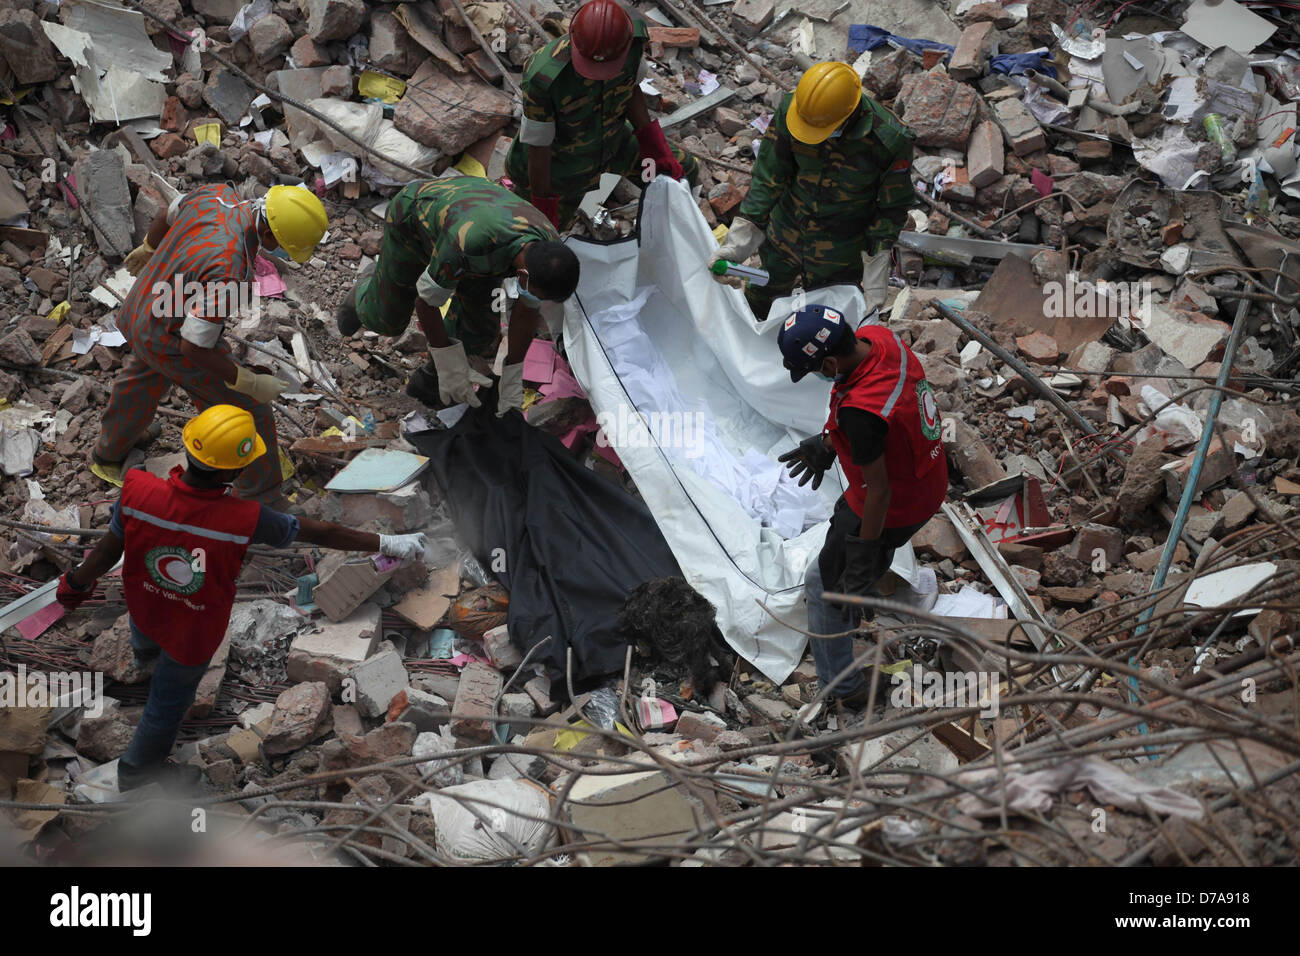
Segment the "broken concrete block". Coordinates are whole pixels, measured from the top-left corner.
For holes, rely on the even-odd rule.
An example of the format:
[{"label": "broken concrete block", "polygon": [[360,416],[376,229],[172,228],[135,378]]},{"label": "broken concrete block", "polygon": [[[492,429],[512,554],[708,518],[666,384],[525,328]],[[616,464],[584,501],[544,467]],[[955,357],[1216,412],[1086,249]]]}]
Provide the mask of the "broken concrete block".
[{"label": "broken concrete block", "polygon": [[1238,492],[1229,497],[1220,512],[1223,516],[1224,528],[1227,532],[1232,532],[1244,527],[1256,511],[1256,505],[1245,492]]},{"label": "broken concrete block", "polygon": [[1173,311],[1151,302],[1147,320],[1140,328],[1151,342],[1190,369],[1210,359],[1221,359],[1230,328],[1226,323],[1192,312]]},{"label": "broken concrete block", "polygon": [[536,713],[536,708],[530,696],[525,693],[514,692],[502,695],[500,704],[499,715],[503,721],[510,721],[509,736],[527,735],[533,728],[532,719]]},{"label": "broken concrete block", "polygon": [[276,700],[270,727],[262,743],[263,751],[269,755],[279,755],[293,752],[325,735],[332,729],[332,705],[328,688],[323,682],[313,681],[298,684],[282,692]]},{"label": "broken concrete block", "polygon": [[41,18],[30,9],[14,9],[12,5],[0,11],[0,60],[7,64],[18,86],[46,83],[57,79],[61,73],[58,57],[53,45],[40,25]]},{"label": "broken concrete block", "polygon": [[[1199,493],[1225,480],[1235,472],[1235,456],[1216,435],[1211,441],[1206,453],[1196,491]],[[1160,473],[1164,480],[1165,499],[1175,505],[1181,500],[1183,490],[1195,456],[1194,452],[1188,454],[1176,463],[1162,468]]]},{"label": "broken concrete block", "polygon": [[417,480],[394,491],[375,494],[342,494],[328,491],[322,500],[322,518],[351,527],[357,527],[373,521],[382,527],[385,533],[403,533],[419,531],[428,525],[433,517],[433,509],[428,494]]},{"label": "broken concrete block", "polygon": [[[676,837],[692,832],[698,824],[695,812],[668,775],[660,770],[634,773],[609,775],[581,775],[571,788],[565,808],[580,838],[592,843],[614,841],[624,845],[673,843]],[[645,862],[648,854],[603,846],[580,854],[588,865],[599,866]]]},{"label": "broken concrete block", "polygon": [[912,537],[911,543],[917,554],[959,561],[967,556],[967,549],[946,515],[941,514],[933,517]]},{"label": "broken concrete block", "polygon": [[200,681],[186,719],[200,719],[208,716],[214,708],[226,673],[227,663],[231,645],[231,639],[229,631],[208,663],[206,671]]},{"label": "broken concrete block", "polygon": [[135,730],[115,706],[97,718],[83,716],[79,724],[76,743],[76,750],[94,760],[103,762],[119,758],[127,751]]},{"label": "broken concrete block", "polygon": [[326,68],[321,78],[322,96],[329,97],[337,96],[346,97],[351,96],[353,83],[351,69],[345,65],[334,65]]},{"label": "broken concrete block", "polygon": [[397,693],[389,703],[387,718],[390,722],[398,720],[414,724],[421,733],[437,730],[448,723],[450,708],[444,698],[409,685]]},{"label": "broken concrete block", "polygon": [[332,714],[334,732],[339,735],[347,735],[362,736],[365,732],[362,718],[355,705],[351,704],[333,705]]},{"label": "broken concrete block", "polygon": [[393,117],[396,128],[422,145],[433,147],[445,154],[457,154],[505,126],[513,116],[510,97],[474,76],[453,78],[436,66],[432,58],[422,64],[410,81],[406,94],[397,102]]},{"label": "broken concrete block", "polygon": [[106,255],[123,256],[133,249],[134,223],[130,187],[126,175],[124,158],[117,149],[106,150],[102,149],[90,153],[75,163],[76,178],[81,187],[83,199],[94,212],[94,220],[83,209],[83,218],[86,225],[93,226],[96,242]]},{"label": "broken concrete block", "polygon": [[35,366],[41,364],[42,354],[41,350],[28,332],[20,327],[0,339],[0,361],[19,366]]},{"label": "broken concrete block", "polygon": [[1111,363],[1116,355],[1116,349],[1097,341],[1082,343],[1070,355],[1066,361],[1068,367],[1078,369],[1093,374],[1104,374],[1109,371]]},{"label": "broken concrete block", "polygon": [[[325,47],[315,41],[308,35],[304,34],[295,41],[290,48],[289,53],[297,67],[302,69],[327,66],[331,63],[331,58]],[[374,47],[372,42],[371,51],[374,58]]]},{"label": "broken concrete block", "polygon": [[992,22],[977,22],[965,27],[950,58],[947,69],[949,75],[954,79],[966,81],[978,78],[984,74],[987,68],[989,58],[997,54],[999,41],[998,33]]},{"label": "broken concrete block", "polygon": [[781,722],[790,720],[795,716],[787,702],[755,694],[745,698],[745,705],[759,718],[774,722]]},{"label": "broken concrete block", "polygon": [[926,146],[963,148],[966,144],[977,113],[977,95],[969,86],[938,74],[930,73],[917,73],[904,77],[896,103],[903,109],[902,119],[917,135],[916,144]]},{"label": "broken concrete block", "polygon": [[1016,337],[1016,344],[1019,351],[1032,361],[1036,363],[1054,365],[1060,357],[1060,350],[1056,341],[1052,336],[1040,331],[1036,331],[1027,335]]},{"label": "broken concrete block", "polygon": [[[1124,534],[1118,529],[1097,523],[1085,523],[1079,529],[1070,551],[1080,562],[1093,568],[1096,573],[1103,573],[1106,569],[1119,563],[1124,557]],[[1095,567],[1098,558],[1102,559],[1102,568]]]},{"label": "broken concrete block", "polygon": [[290,681],[324,681],[329,687],[332,694],[337,694],[354,667],[370,656],[380,637],[380,610],[377,605],[366,603],[342,622],[320,625],[317,631],[299,635],[291,644],[286,669]]},{"label": "broken concrete block", "polygon": [[498,670],[512,671],[522,663],[523,655],[514,644],[505,625],[501,625],[484,632],[482,641],[489,660]]},{"label": "broken concrete block", "polygon": [[369,717],[378,717],[386,714],[390,703],[395,695],[407,687],[409,678],[399,653],[387,649],[355,665],[349,675],[354,683],[355,703],[362,714]]},{"label": "broken concrete block", "polygon": [[732,24],[737,31],[747,36],[755,36],[773,22],[775,11],[775,0],[737,0],[732,9]]},{"label": "broken concrete block", "polygon": [[307,34],[318,42],[347,39],[359,30],[365,20],[366,4],[360,0],[299,0],[301,7],[307,18]]},{"label": "broken concrete block", "polygon": [[320,748],[320,767],[322,771],[338,770],[368,765],[410,755],[418,733],[414,725],[404,722],[393,722],[384,725],[362,736],[342,735],[326,741]]},{"label": "broken concrete block", "polygon": [[[377,11],[372,14],[370,21],[370,39],[369,48],[370,62],[381,69],[399,76],[407,77],[414,73],[424,58],[424,51],[415,42],[392,14],[386,11]],[[300,64],[304,66],[316,64]]]},{"label": "broken concrete block", "polygon": [[91,669],[102,673],[110,680],[126,684],[140,683],[148,678],[151,669],[138,667],[130,642],[129,614],[123,614],[113,625],[100,633],[92,645],[89,665]]},{"label": "broken concrete block", "polygon": [[739,113],[727,107],[719,107],[714,112],[714,123],[722,135],[729,137],[733,136],[749,127],[749,121]]},{"label": "broken concrete block", "polygon": [[262,64],[267,64],[283,55],[293,41],[293,33],[287,22],[281,17],[273,13],[259,19],[248,29],[247,36],[248,41],[258,62]]},{"label": "broken concrete block", "polygon": [[993,106],[993,114],[1014,153],[1019,156],[1024,156],[1047,148],[1045,134],[1037,120],[1020,99],[1003,99]]},{"label": "broken concrete block", "polygon": [[282,603],[267,599],[235,603],[225,632],[230,641],[230,668],[242,679],[254,684],[279,683],[286,679],[285,660],[293,637],[305,621],[294,609]]},{"label": "broken concrete block", "polygon": [[964,483],[972,490],[1005,478],[1006,474],[998,459],[986,446],[976,431],[962,420],[954,417],[944,420],[945,424],[952,421],[953,441],[944,443],[949,462],[956,471],[963,476]]},{"label": "broken concrete block", "polygon": [[698,739],[707,742],[711,742],[721,733],[727,730],[727,724],[723,719],[710,712],[683,711],[679,717],[675,729],[675,733],[688,740]]},{"label": "broken concrete block", "polygon": [[479,742],[486,742],[491,738],[493,723],[493,708],[502,683],[501,675],[492,668],[477,662],[471,662],[462,672],[453,708],[454,715],[450,725],[452,733],[458,738]]},{"label": "broken concrete block", "polygon": [[1165,451],[1165,440],[1160,436],[1139,443],[1126,464],[1124,477],[1116,501],[1121,513],[1129,521],[1133,520],[1159,499],[1164,490],[1163,466],[1174,458]]},{"label": "broken concrete block", "polygon": [[194,0],[191,4],[193,11],[203,16],[207,21],[223,24],[230,24],[244,5],[244,0]]},{"label": "broken concrete block", "polygon": [[984,121],[974,127],[967,145],[967,168],[970,185],[976,188],[982,188],[995,182],[1004,175],[1004,150],[1002,133],[993,121]]},{"label": "broken concrete block", "polygon": [[229,70],[219,67],[211,72],[204,90],[203,99],[220,117],[227,126],[238,127],[240,119],[244,116],[256,94],[251,87]]},{"label": "broken concrete block", "polygon": [[396,567],[380,573],[371,557],[350,557],[341,552],[333,552],[319,563],[317,573],[320,582],[312,590],[312,600],[331,621],[338,622],[344,620],[386,582],[396,572]]}]

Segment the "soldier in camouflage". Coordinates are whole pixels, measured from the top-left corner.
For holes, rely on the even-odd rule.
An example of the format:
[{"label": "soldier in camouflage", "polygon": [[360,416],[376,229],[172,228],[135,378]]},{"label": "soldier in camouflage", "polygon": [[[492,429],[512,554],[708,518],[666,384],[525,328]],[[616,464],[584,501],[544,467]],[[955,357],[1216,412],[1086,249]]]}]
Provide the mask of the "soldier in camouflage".
[{"label": "soldier in camouflage", "polygon": [[[808,289],[839,283],[859,284],[865,291],[871,309],[883,304],[887,284],[890,249],[917,200],[910,176],[914,134],[891,112],[862,92],[859,76],[847,63],[820,63],[805,72],[794,94],[785,94],[760,145],[749,190],[721,247],[709,261],[742,262],[757,250],[770,279],[765,287],[748,286],[744,292],[757,319],[765,320],[773,300],[789,294],[798,283]],[[739,285],[733,277],[714,275],[721,281]]]},{"label": "soldier in camouflage", "polygon": [[[576,288],[579,270],[577,257],[559,241],[558,233],[537,209],[501,186],[479,177],[466,176],[408,183],[390,200],[382,246],[375,271],[360,280],[338,310],[338,326],[345,336],[362,327],[395,337],[407,328],[413,309],[430,346],[431,361],[412,376],[406,392],[433,407],[464,402],[479,405],[473,385],[491,381],[469,370],[467,352],[493,362],[500,339],[500,327],[508,298],[515,298],[507,331],[507,349],[498,398],[498,415],[522,405],[522,362],[536,331],[542,301],[563,302]],[[502,291],[502,282],[514,278]]]},{"label": "soldier in camouflage", "polygon": [[670,148],[657,121],[652,121],[639,83],[645,72],[643,53],[649,35],[644,20],[633,18],[613,0],[590,0],[575,15],[570,33],[551,41],[528,59],[522,78],[524,117],[507,157],[507,171],[519,196],[527,197],[561,230],[571,225],[583,195],[598,186],[602,171],[616,173],[642,185],[659,172],[695,183],[700,170],[694,158],[678,149]]}]

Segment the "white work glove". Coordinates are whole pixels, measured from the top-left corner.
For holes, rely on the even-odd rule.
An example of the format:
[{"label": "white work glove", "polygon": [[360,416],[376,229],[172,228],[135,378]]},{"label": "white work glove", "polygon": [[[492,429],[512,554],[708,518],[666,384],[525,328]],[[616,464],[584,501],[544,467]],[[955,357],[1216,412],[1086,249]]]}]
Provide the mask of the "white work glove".
[{"label": "white work glove", "polygon": [[259,403],[270,403],[289,387],[289,383],[279,379],[272,375],[253,373],[240,366],[236,366],[237,372],[236,381],[230,386],[233,390],[249,396]]},{"label": "white work glove", "polygon": [[430,354],[436,368],[440,398],[443,403],[449,405],[466,402],[472,407],[479,407],[481,403],[474,391],[470,376],[471,372],[463,345],[460,341],[452,339],[447,347],[439,348],[430,348]]},{"label": "white work glove", "polygon": [[504,366],[500,380],[498,391],[498,406],[496,415],[499,419],[512,409],[522,410],[523,400],[523,363]]},{"label": "white work glove", "polygon": [[[755,253],[765,240],[763,230],[753,223],[741,217],[736,217],[718,249],[708,260],[707,266],[711,270],[715,263],[722,259],[737,264],[742,263]],[[710,271],[710,275],[718,282],[738,288],[742,287],[744,280],[733,276],[719,276]]]},{"label": "white work glove", "polygon": [[427,542],[425,533],[420,533],[389,535],[380,534],[380,551],[383,555],[404,560],[410,560],[421,558],[425,552]]},{"label": "white work glove", "polygon": [[132,276],[137,276],[150,259],[155,250],[150,244],[146,237],[139,246],[132,250],[124,259],[124,266]]},{"label": "white work glove", "polygon": [[862,285],[868,314],[884,306],[887,296],[891,262],[891,249],[885,246],[876,256],[870,256],[865,253],[862,255],[864,267]]}]

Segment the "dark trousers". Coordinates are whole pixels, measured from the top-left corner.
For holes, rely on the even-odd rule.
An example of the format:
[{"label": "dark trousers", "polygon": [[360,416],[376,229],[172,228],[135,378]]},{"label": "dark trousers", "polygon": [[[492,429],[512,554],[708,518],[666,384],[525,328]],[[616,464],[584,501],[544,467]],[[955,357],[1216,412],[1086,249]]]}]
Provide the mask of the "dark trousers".
[{"label": "dark trousers", "polygon": [[[815,634],[837,634],[854,629],[864,613],[870,619],[873,615],[872,609],[852,608],[823,601],[822,591],[837,591],[846,566],[845,538],[850,534],[858,535],[862,519],[852,509],[842,495],[836,505],[823,547],[816,561],[810,562],[804,579],[810,631]],[[827,697],[844,696],[857,691],[864,683],[860,668],[854,667],[851,636],[834,638],[811,638],[811,648],[822,688],[833,686]],[[896,549],[909,540],[926,522],[909,526],[884,529],[871,550],[871,593],[876,594],[875,585],[889,569]]]}]

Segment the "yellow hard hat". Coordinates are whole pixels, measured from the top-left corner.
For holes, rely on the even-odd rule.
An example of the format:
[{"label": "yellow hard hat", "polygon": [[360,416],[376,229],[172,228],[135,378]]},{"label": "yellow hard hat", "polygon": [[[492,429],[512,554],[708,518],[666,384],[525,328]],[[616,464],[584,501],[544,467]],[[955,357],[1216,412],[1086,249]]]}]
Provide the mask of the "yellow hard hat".
[{"label": "yellow hard hat", "polygon": [[326,232],[328,225],[327,215],[320,199],[310,190],[296,186],[276,185],[269,189],[265,198],[266,219],[277,241],[293,260],[300,263],[307,261]]},{"label": "yellow hard hat", "polygon": [[201,464],[216,470],[242,469],[267,452],[266,444],[258,433],[251,412],[233,405],[213,405],[188,421],[183,428],[182,440],[190,455]]},{"label": "yellow hard hat", "polygon": [[824,62],[815,65],[805,72],[798,84],[785,118],[790,133],[799,141],[812,145],[820,144],[828,138],[842,122],[850,116],[859,104],[862,94],[861,79],[852,67],[843,62]]}]

